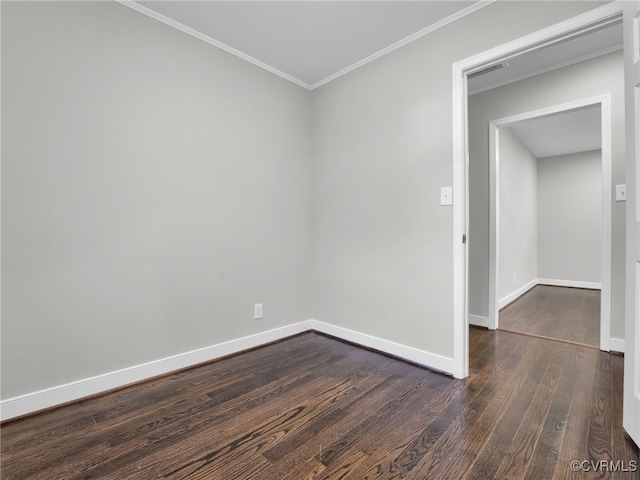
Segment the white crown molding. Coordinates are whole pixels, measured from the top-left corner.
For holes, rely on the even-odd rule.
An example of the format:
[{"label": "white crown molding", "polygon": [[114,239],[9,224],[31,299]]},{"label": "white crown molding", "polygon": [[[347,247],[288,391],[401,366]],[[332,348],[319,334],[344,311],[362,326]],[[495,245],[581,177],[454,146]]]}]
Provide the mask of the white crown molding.
[{"label": "white crown molding", "polygon": [[578,63],[585,61],[623,49],[623,44],[613,46],[587,54],[582,56],[570,59],[553,66],[543,68],[496,83],[475,89],[469,91],[469,96],[481,93],[513,83],[546,73]]},{"label": "white crown molding", "polygon": [[111,372],[26,394],[0,401],[0,422],[71,402],[179,370],[224,357],[308,331],[317,331],[422,365],[429,368],[447,373],[453,372],[453,359],[373,336],[311,319],[248,336]]},{"label": "white crown molding", "polygon": [[219,48],[250,63],[293,83],[308,90],[312,87],[304,82],[248,55],[187,26],[158,13],[131,0],[114,0],[117,2],[132,9],[179,30],[211,45]]},{"label": "white crown molding", "polygon": [[205,42],[221,49],[308,90],[313,90],[332,81],[405,45],[439,29],[496,1],[497,0],[480,0],[472,5],[433,24],[339,71],[312,85],[306,83],[284,72],[200,32],[167,17],[139,4],[132,0],[114,0],[117,2]]},{"label": "white crown molding", "polygon": [[497,0],[480,0],[472,5],[449,16],[387,47],[319,81],[310,86],[311,91],[326,84],[359,68],[399,48],[441,28],[476,11],[495,2]]}]

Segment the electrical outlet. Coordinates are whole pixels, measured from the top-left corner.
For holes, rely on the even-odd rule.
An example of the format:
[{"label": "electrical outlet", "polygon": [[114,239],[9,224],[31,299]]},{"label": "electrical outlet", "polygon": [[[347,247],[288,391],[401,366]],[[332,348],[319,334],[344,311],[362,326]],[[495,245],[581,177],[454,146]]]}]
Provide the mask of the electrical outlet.
[{"label": "electrical outlet", "polygon": [[254,318],[255,320],[262,319],[263,317],[263,304],[261,303],[254,305]]},{"label": "electrical outlet", "polygon": [[452,192],[452,187],[443,187],[441,188],[440,197],[440,205],[443,206],[453,205]]}]

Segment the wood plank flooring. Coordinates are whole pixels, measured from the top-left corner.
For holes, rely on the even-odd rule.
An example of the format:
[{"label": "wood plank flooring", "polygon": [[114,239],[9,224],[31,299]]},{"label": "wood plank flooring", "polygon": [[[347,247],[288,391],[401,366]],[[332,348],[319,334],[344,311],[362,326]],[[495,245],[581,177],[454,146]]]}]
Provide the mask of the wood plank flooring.
[{"label": "wood plank flooring", "polygon": [[598,347],[600,343],[600,291],[596,290],[538,285],[528,292],[501,310],[499,314],[499,329],[590,345]]},{"label": "wood plank flooring", "polygon": [[[217,479],[303,480],[322,479],[576,479],[589,478],[640,479],[640,472],[625,471],[640,463],[639,451],[621,429],[623,358],[594,349],[505,332],[470,329],[471,374],[466,380],[458,380],[315,333],[307,333],[272,345],[1,425],[1,479]],[[573,461],[613,461],[595,472],[571,471]]]}]

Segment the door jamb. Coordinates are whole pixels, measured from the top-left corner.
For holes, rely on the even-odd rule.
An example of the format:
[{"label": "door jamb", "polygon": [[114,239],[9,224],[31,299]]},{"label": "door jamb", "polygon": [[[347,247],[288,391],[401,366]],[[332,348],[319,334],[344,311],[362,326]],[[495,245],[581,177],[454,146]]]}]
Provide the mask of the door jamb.
[{"label": "door jamb", "polygon": [[611,195],[611,166],[612,160],[611,133],[611,94],[604,94],[514,115],[489,122],[490,147],[489,166],[490,189],[489,198],[489,301],[488,324],[491,330],[499,327],[499,296],[498,292],[499,268],[499,129],[522,121],[586,107],[599,105],[601,109],[601,133],[602,137],[601,160],[602,213],[601,248],[601,300],[599,345],[601,350],[610,352],[611,298],[611,210],[612,206]]},{"label": "door jamb", "polygon": [[605,21],[621,16],[624,7],[623,2],[612,2],[567,20],[452,64],[453,125],[453,270],[453,373],[456,378],[466,378],[469,374],[468,299],[468,244],[466,240],[469,222],[468,213],[468,104],[467,75],[490,65],[553,43],[559,39],[580,33],[595,27]]}]

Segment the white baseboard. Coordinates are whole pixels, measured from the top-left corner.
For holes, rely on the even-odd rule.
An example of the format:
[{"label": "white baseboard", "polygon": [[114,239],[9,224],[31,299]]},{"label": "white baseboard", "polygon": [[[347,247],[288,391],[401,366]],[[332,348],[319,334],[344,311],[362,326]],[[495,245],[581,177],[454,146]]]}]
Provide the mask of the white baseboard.
[{"label": "white baseboard", "polygon": [[315,320],[307,320],[286,326],[157,360],[77,381],[0,401],[0,422],[80,399],[178,370],[266,344],[293,335],[313,330],[330,335],[392,355],[405,359],[432,369],[451,374],[454,370],[453,359],[369,335]]},{"label": "white baseboard", "polygon": [[2,421],[73,401],[154,377],[245,350],[313,329],[313,321],[309,320],[233,340],[134,366],[85,379],[7,399],[0,402],[0,420]]},{"label": "white baseboard", "polygon": [[499,300],[498,308],[501,309],[514,301],[537,285],[542,285],[566,287],[602,290],[602,284],[595,282],[589,282],[543,278],[538,278],[531,281],[522,287]]},{"label": "white baseboard", "polygon": [[498,309],[501,309],[514,301],[518,298],[526,293],[533,288],[538,284],[538,279],[534,279],[528,283],[511,293],[499,300],[498,305]]},{"label": "white baseboard", "polygon": [[490,328],[489,321],[488,317],[469,314],[468,317],[468,323],[471,325],[479,326],[483,327]]},{"label": "white baseboard", "polygon": [[446,357],[384,339],[323,322],[314,320],[315,330],[348,341],[389,354],[450,375],[455,371],[453,358]]},{"label": "white baseboard", "polygon": [[578,288],[591,289],[602,290],[602,284],[595,282],[588,282],[568,280],[552,279],[541,278],[537,280],[537,284],[543,285]]},{"label": "white baseboard", "polygon": [[625,352],[625,339],[613,338],[614,337],[610,338],[610,350],[613,351],[623,353]]}]

